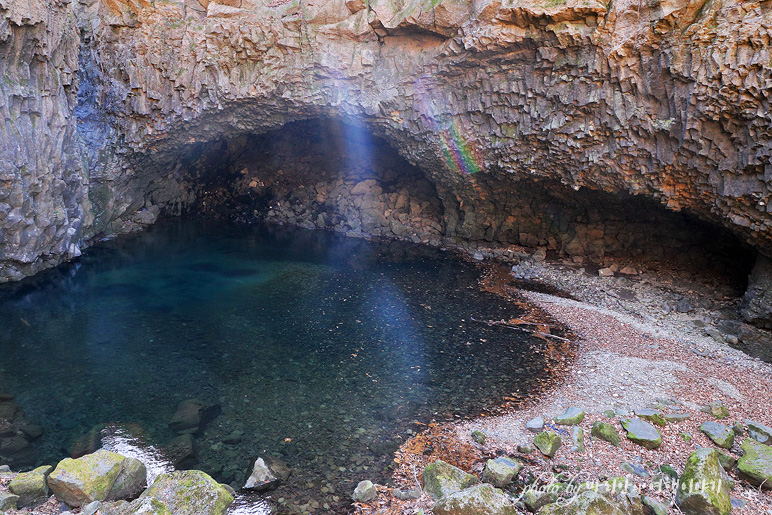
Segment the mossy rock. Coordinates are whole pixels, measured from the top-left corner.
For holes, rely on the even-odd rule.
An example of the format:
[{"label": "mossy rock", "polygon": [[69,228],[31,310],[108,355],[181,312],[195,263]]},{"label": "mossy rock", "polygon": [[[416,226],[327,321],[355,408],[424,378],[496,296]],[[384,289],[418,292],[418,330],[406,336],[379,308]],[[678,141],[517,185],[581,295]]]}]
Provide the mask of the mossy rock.
[{"label": "mossy rock", "polygon": [[718,419],[723,419],[729,417],[729,410],[725,407],[721,401],[714,401],[709,404],[702,407],[701,410],[703,412],[708,413]]},{"label": "mossy rock", "polygon": [[654,426],[642,420],[635,418],[627,418],[620,421],[627,434],[627,438],[637,444],[649,449],[657,449],[662,443],[661,436]]},{"label": "mossy rock", "polygon": [[130,502],[124,501],[120,501],[112,503],[104,503],[100,504],[98,513],[105,515],[173,515],[170,509],[162,502],[153,498],[140,498]]},{"label": "mossy rock", "polygon": [[518,511],[513,501],[500,490],[488,484],[479,484],[443,497],[434,506],[433,513],[437,515],[517,515]]},{"label": "mossy rock", "polygon": [[534,445],[545,455],[549,457],[553,457],[562,444],[560,436],[553,432],[549,431],[544,431],[534,436]]},{"label": "mossy rock", "polygon": [[508,486],[523,467],[522,462],[505,457],[499,457],[487,461],[483,474],[483,481],[492,485],[498,488],[502,488]]},{"label": "mossy rock", "polygon": [[621,438],[616,428],[611,424],[604,422],[593,422],[591,429],[591,435],[595,437],[610,443],[614,446],[619,447],[621,443]]},{"label": "mossy rock", "polygon": [[772,490],[772,447],[760,443],[748,437],[742,444],[743,455],[739,460],[737,464],[738,470],[741,476],[753,484],[759,486],[763,489]]},{"label": "mossy rock", "polygon": [[539,511],[539,509],[546,505],[553,503],[557,500],[557,495],[553,492],[543,489],[534,489],[530,488],[524,491],[521,499],[528,510],[535,513]]},{"label": "mossy rock", "polygon": [[728,515],[731,509],[731,503],[729,493],[729,481],[719,461],[718,451],[714,449],[702,448],[691,454],[687,461],[676,492],[676,503],[685,515]]},{"label": "mossy rock", "polygon": [[480,481],[475,476],[464,471],[441,460],[438,460],[425,467],[423,474],[424,491],[434,498],[438,499],[477,484]]},{"label": "mossy rock", "polygon": [[758,422],[752,420],[746,419],[745,423],[748,427],[748,432],[749,436],[761,444],[772,445],[772,427],[767,426]]},{"label": "mossy rock", "polygon": [[76,459],[68,458],[60,462],[48,478],[48,483],[56,498],[72,507],[80,507],[95,501],[114,501],[134,497],[142,491],[146,478],[146,470],[145,465],[133,458],[128,458],[110,451],[101,449],[93,453]]},{"label": "mossy rock", "polygon": [[633,497],[625,495],[614,497],[606,495],[590,490],[586,490],[573,497],[566,503],[557,503],[546,505],[539,511],[539,515],[644,515],[645,513],[640,497]]},{"label": "mossy rock", "polygon": [[218,483],[204,472],[196,470],[174,471],[173,473],[160,475],[148,489],[141,495],[140,499],[155,499],[163,504],[175,515],[223,515],[234,500],[233,496],[224,485]]},{"label": "mossy rock", "polygon": [[14,511],[17,509],[17,505],[19,498],[19,496],[10,493],[0,492],[0,513],[10,510]]},{"label": "mossy rock", "polygon": [[666,426],[667,422],[662,413],[658,410],[646,408],[645,409],[635,410],[635,415],[639,418],[645,420],[654,424],[658,426],[662,427]]},{"label": "mossy rock", "polygon": [[8,485],[9,491],[13,494],[19,496],[17,503],[19,508],[35,505],[46,501],[49,495],[49,489],[46,479],[53,469],[53,466],[46,465],[37,468],[31,471],[17,475]]},{"label": "mossy rock", "polygon": [[712,421],[707,421],[700,425],[699,429],[714,442],[718,446],[726,449],[730,449],[734,442],[735,434],[731,427]]},{"label": "mossy rock", "polygon": [[471,432],[471,436],[472,440],[480,445],[484,445],[486,440],[485,434],[481,431],[479,430],[475,430]]},{"label": "mossy rock", "polygon": [[564,413],[554,418],[555,423],[561,425],[577,425],[583,421],[585,417],[585,412],[579,408],[575,407],[568,407]]}]

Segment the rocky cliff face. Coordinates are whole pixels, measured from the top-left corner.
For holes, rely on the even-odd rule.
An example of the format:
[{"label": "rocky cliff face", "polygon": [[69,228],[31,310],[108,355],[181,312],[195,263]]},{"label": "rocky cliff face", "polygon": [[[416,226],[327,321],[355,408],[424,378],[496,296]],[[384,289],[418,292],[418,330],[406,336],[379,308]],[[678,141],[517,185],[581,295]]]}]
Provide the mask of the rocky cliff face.
[{"label": "rocky cliff face", "polygon": [[176,213],[196,203],[196,186],[190,171],[210,146],[280,127],[295,120],[332,116],[383,138],[424,174],[438,195],[441,232],[461,238],[476,237],[489,202],[481,194],[493,180],[513,185],[543,181],[573,189],[650,197],[671,211],[682,211],[729,230],[766,255],[772,255],[772,209],[770,205],[772,127],[769,100],[772,83],[770,37],[772,10],[765,2],[683,0],[604,3],[598,0],[181,0],[83,0],[77,4],[0,3],[0,49],[5,80],[0,86],[3,115],[0,215],[2,279],[14,279],[78,253],[78,247],[131,221],[151,221],[158,209]]}]

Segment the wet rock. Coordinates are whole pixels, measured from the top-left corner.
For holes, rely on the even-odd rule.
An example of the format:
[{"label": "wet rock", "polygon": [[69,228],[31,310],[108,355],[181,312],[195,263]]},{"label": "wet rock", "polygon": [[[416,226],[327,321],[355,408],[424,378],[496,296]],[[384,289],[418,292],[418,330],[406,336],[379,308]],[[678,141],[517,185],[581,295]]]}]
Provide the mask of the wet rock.
[{"label": "wet rock", "polygon": [[585,412],[579,408],[573,407],[568,407],[564,413],[554,418],[556,424],[561,425],[576,425],[582,422],[585,416]]},{"label": "wet rock", "polygon": [[180,434],[196,434],[202,431],[204,426],[219,415],[220,409],[219,405],[209,406],[202,402],[196,399],[189,399],[180,403],[169,422],[170,429]]},{"label": "wet rock", "polygon": [[759,486],[763,489],[772,490],[772,447],[760,443],[749,438],[742,443],[743,456],[738,460],[737,467],[740,475],[750,483]]},{"label": "wet rock", "polygon": [[643,409],[635,410],[635,415],[639,418],[647,421],[662,427],[666,426],[666,420],[662,414],[659,410],[645,408]]},{"label": "wet rock", "polygon": [[72,507],[80,507],[95,501],[111,501],[132,498],[139,494],[145,486],[147,472],[144,464],[133,458],[128,458],[116,453],[100,449],[94,453],[75,459],[68,458],[60,462],[48,478],[48,484],[56,498]]},{"label": "wet rock", "polygon": [[733,430],[725,425],[711,421],[707,421],[700,425],[699,429],[713,441],[717,446],[727,449],[731,448],[734,441],[735,435]]},{"label": "wet rock", "polygon": [[360,502],[365,503],[376,498],[377,496],[376,488],[372,482],[368,480],[363,481],[359,482],[352,495],[352,499],[356,502]]},{"label": "wet rock", "polygon": [[11,493],[0,492],[0,512],[13,511],[17,509],[17,503],[20,498],[18,495],[10,494]]},{"label": "wet rock", "polygon": [[701,448],[691,454],[687,461],[676,492],[675,502],[685,515],[727,515],[731,509],[729,494],[729,485],[724,472],[719,463],[718,452],[714,449]]},{"label": "wet rock", "polygon": [[593,422],[591,429],[591,435],[607,442],[614,446],[619,447],[621,443],[620,435],[616,428],[611,424],[603,422]]},{"label": "wet rock", "polygon": [[544,431],[534,436],[534,445],[545,455],[552,458],[560,447],[562,443],[560,436],[553,432],[549,431]]},{"label": "wet rock", "polygon": [[432,497],[438,499],[469,487],[478,483],[479,481],[475,476],[468,473],[441,460],[438,460],[426,466],[423,473],[424,487],[424,491]]},{"label": "wet rock", "polygon": [[524,466],[521,462],[505,457],[499,457],[487,461],[486,466],[483,472],[483,481],[492,485],[498,488],[503,488],[510,484]]},{"label": "wet rock", "polygon": [[191,468],[197,462],[197,458],[195,440],[191,434],[183,434],[170,441],[166,448],[166,453],[176,469],[182,469]]},{"label": "wet rock", "polygon": [[513,501],[500,490],[488,484],[480,484],[448,495],[440,499],[435,505],[432,511],[437,515],[467,515],[471,514],[482,515],[517,515],[517,510]]},{"label": "wet rock", "polygon": [[542,417],[535,417],[526,423],[526,429],[531,432],[536,433],[543,431],[545,423]]},{"label": "wet rock", "polygon": [[654,426],[642,420],[633,418],[626,418],[621,420],[621,424],[627,433],[627,438],[632,441],[648,449],[654,449],[659,447],[662,443],[661,436]]},{"label": "wet rock", "polygon": [[262,491],[274,488],[288,479],[291,474],[291,470],[286,462],[270,456],[263,457],[258,457],[254,459],[248,471],[248,477],[243,487],[247,490]]},{"label": "wet rock", "polygon": [[749,419],[745,419],[745,423],[748,428],[748,435],[753,439],[762,444],[768,445],[772,445],[772,427],[767,426]]},{"label": "wet rock", "polygon": [[714,401],[709,404],[702,407],[701,410],[703,412],[708,413],[718,419],[723,419],[729,416],[728,410],[721,401]]},{"label": "wet rock", "polygon": [[53,468],[52,466],[41,466],[29,472],[19,474],[8,485],[9,491],[13,494],[19,496],[17,503],[19,508],[36,505],[46,501],[49,495],[49,487],[47,483],[47,479]]},{"label": "wet rock", "polygon": [[176,471],[169,474],[161,474],[147,490],[135,502],[150,498],[159,501],[166,506],[173,515],[223,515],[231,504],[234,498],[225,486],[218,483],[204,472],[194,470]]}]

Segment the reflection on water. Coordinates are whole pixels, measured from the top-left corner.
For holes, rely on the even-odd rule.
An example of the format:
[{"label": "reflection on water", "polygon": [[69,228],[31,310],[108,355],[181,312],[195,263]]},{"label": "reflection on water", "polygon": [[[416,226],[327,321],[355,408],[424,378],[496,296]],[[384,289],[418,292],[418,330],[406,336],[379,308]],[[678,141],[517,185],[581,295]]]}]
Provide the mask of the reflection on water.
[{"label": "reflection on water", "polygon": [[195,435],[192,465],[235,487],[242,486],[251,457],[268,454],[288,462],[293,472],[287,485],[261,497],[239,497],[238,513],[252,513],[269,500],[281,512],[305,513],[346,510],[353,487],[362,479],[387,482],[393,452],[407,436],[429,420],[451,418],[475,408],[497,405],[515,390],[526,395],[535,385],[533,373],[544,368],[544,356],[530,350],[542,341],[470,321],[475,319],[500,319],[518,315],[513,305],[478,290],[476,268],[443,256],[441,251],[401,243],[379,244],[323,233],[286,229],[280,230],[197,221],[175,221],[159,224],[142,234],[108,242],[88,252],[77,262],[0,289],[0,307],[4,327],[0,334],[0,388],[12,392],[28,418],[44,426],[45,434],[35,443],[37,464],[92,450],[100,434],[106,447],[142,459],[153,477],[170,468],[165,456],[175,435],[167,425],[179,402],[193,398],[218,407],[219,415]]}]

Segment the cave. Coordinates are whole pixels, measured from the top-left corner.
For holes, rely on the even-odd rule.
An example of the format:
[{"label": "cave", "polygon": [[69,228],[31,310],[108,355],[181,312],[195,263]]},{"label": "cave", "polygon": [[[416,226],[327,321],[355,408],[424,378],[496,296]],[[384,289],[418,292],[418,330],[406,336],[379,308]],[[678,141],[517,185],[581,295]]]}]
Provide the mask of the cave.
[{"label": "cave", "polygon": [[579,188],[575,189],[553,180],[530,180],[482,170],[451,175],[410,164],[387,140],[373,134],[367,126],[327,117],[293,122],[272,131],[194,144],[180,152],[174,173],[146,180],[144,203],[168,214],[228,219],[248,223],[271,223],[334,231],[357,237],[395,239],[472,252],[481,249],[512,262],[539,251],[564,261],[597,269],[617,261],[655,269],[671,269],[716,286],[735,296],[743,292],[756,257],[755,250],[728,230],[687,211],[673,212],[651,198]]}]

